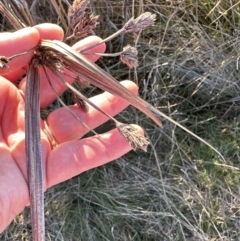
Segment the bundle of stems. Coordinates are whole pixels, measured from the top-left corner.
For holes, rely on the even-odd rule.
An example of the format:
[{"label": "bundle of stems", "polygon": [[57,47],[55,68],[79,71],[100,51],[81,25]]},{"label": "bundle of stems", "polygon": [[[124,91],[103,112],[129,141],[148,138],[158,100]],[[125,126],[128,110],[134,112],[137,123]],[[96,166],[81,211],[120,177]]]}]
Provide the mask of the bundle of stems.
[{"label": "bundle of stems", "polygon": [[[79,78],[115,95],[126,100],[153,120],[159,126],[163,126],[159,118],[161,116],[188,133],[214,150],[224,160],[221,154],[212,146],[207,142],[142,99],[129,91],[125,88],[114,78],[99,67],[90,61],[82,54],[77,52],[67,45],[59,41],[42,40],[36,49],[27,69],[27,76],[26,99],[25,109],[26,141],[26,149],[28,164],[28,173],[30,194],[32,227],[33,241],[41,241],[45,240],[44,227],[44,202],[42,161],[40,135],[40,116],[39,91],[40,82],[38,68],[43,67],[50,85],[54,91],[47,69],[51,71],[56,77],[70,89],[80,102],[80,106],[84,107],[86,102],[104,114],[114,122],[119,131],[128,141],[134,149],[140,148],[146,151],[149,143],[146,138],[138,134],[132,125],[120,123],[114,118],[105,113],[71,85],[64,79],[65,70],[70,71],[77,80]],[[88,1],[75,0],[70,8],[68,17],[69,25],[65,39],[70,39],[76,37],[82,37],[87,33],[91,32],[97,23],[97,17],[85,12]],[[112,36],[98,43],[100,44],[111,39],[121,33],[138,32],[153,24],[156,16],[150,13],[145,13],[135,19],[131,18],[124,26],[124,27]],[[114,55],[120,55],[121,60],[132,68],[137,66],[136,50],[131,47],[126,47],[123,52]],[[14,25],[17,29],[24,25],[19,23],[18,19],[12,13],[8,12],[8,8],[1,3],[0,10],[11,22],[14,20]],[[9,62],[14,56],[7,58],[3,56],[0,60],[0,68],[7,68]],[[81,122],[82,121],[69,110],[71,114]],[[62,104],[67,107],[63,102],[59,99]],[[90,48],[81,51],[84,52]],[[69,33],[73,30],[73,34]],[[89,48],[97,46],[95,45]]]}]

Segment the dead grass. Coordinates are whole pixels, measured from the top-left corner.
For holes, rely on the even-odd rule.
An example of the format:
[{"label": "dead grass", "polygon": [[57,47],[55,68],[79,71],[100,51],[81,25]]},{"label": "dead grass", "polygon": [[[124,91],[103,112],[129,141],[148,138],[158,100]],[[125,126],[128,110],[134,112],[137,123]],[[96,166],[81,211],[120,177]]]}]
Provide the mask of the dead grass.
[{"label": "dead grass", "polygon": [[[131,79],[137,82],[140,87],[140,95],[165,113],[208,141],[224,155],[227,163],[222,163],[214,152],[178,128],[164,121],[164,128],[160,129],[144,116],[130,107],[119,115],[118,119],[129,119],[145,127],[152,145],[147,154],[140,151],[133,152],[112,163],[90,171],[48,190],[46,194],[46,240],[135,240],[148,241],[163,240],[180,241],[239,240],[240,233],[239,144],[239,112],[240,92],[238,63],[240,43],[240,2],[236,0],[215,1],[199,0],[174,1],[91,1],[93,11],[101,15],[101,22],[95,34],[105,37],[119,29],[126,20],[142,11],[150,11],[157,14],[157,24],[139,37],[123,36],[108,45],[109,51],[117,52],[126,44],[136,42],[139,52],[140,63],[136,71],[129,70],[115,59],[100,59],[99,64],[119,80]],[[29,240],[30,225],[28,209],[14,220],[11,226],[0,236],[1,240]],[[60,23],[52,6],[47,8],[43,1],[39,0],[36,18],[39,22],[48,21]],[[109,123],[98,129],[100,132],[110,128]],[[4,21],[1,29],[6,30]],[[93,89],[91,93],[98,92]]]}]

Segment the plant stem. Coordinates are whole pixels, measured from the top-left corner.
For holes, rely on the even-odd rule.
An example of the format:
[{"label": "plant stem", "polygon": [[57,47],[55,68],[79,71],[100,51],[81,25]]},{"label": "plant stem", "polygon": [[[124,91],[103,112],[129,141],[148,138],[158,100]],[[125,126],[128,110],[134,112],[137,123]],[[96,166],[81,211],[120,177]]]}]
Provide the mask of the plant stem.
[{"label": "plant stem", "polygon": [[5,15],[14,27],[16,30],[23,29],[21,28],[26,27],[22,25],[6,6],[1,2],[0,3],[0,12]]},{"label": "plant stem", "polygon": [[84,53],[88,50],[100,45],[100,44],[105,43],[111,40],[124,32],[126,30],[123,28],[119,30],[110,36],[105,39],[104,39],[97,43],[82,50],[81,49],[81,53]]},{"label": "plant stem", "polygon": [[44,221],[44,198],[43,179],[42,156],[41,146],[40,131],[40,102],[39,98],[40,86],[40,82],[38,68],[34,67],[31,61],[27,74],[27,77],[25,107],[25,114],[26,144],[26,149],[28,168],[28,180],[30,193],[31,213],[32,231],[33,241],[44,241],[45,232]]},{"label": "plant stem", "polygon": [[122,50],[121,52],[113,53],[84,53],[84,55],[95,55],[103,57],[116,57],[121,55],[122,54]]}]

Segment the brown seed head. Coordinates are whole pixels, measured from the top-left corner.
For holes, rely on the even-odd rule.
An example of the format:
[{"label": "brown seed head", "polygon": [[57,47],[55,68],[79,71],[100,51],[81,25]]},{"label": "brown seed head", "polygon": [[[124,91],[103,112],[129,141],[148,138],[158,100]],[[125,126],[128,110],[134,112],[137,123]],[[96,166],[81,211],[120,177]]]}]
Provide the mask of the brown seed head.
[{"label": "brown seed head", "polygon": [[130,67],[128,68],[133,68],[138,66],[138,62],[137,57],[138,53],[136,48],[132,47],[129,45],[128,45],[124,47],[122,52],[120,56],[121,61],[125,64],[126,64]]},{"label": "brown seed head", "polygon": [[82,19],[81,18],[79,22],[74,29],[74,37],[79,39],[84,37],[90,33],[91,33],[94,28],[95,28],[98,23],[97,21],[99,17],[100,16],[94,16],[93,14],[85,13],[85,14]]},{"label": "brown seed head", "polygon": [[9,59],[8,58],[4,56],[0,56],[0,70],[3,70],[9,67],[8,62],[9,64]]},{"label": "brown seed head", "polygon": [[74,0],[74,1],[71,7],[69,8],[68,13],[68,22],[71,27],[73,27],[75,25],[84,17],[86,9],[89,3],[89,0]]},{"label": "brown seed head", "polygon": [[148,144],[149,146],[149,141],[143,136],[139,134],[137,130],[133,125],[117,122],[116,125],[119,131],[129,143],[134,150],[139,149],[141,149],[145,151],[146,153],[147,149]]},{"label": "brown seed head", "polygon": [[75,82],[78,86],[79,84],[79,87],[83,89],[86,88],[90,87],[90,82],[85,79],[81,78],[78,76],[77,77],[75,80]]},{"label": "brown seed head", "polygon": [[43,47],[39,46],[36,50],[34,54],[34,56],[32,62],[35,68],[44,66],[52,70],[52,71],[56,71],[63,72],[64,67],[68,67],[64,63],[60,53],[53,51]]},{"label": "brown seed head", "polygon": [[150,26],[153,25],[156,19],[156,14],[151,14],[150,12],[146,12],[137,17],[136,19],[132,18],[126,23],[124,27],[126,33],[127,32],[135,32],[135,33],[145,29]]},{"label": "brown seed head", "polygon": [[77,104],[77,106],[85,112],[88,112],[89,108],[89,107],[85,101],[76,94],[73,92],[72,91],[71,96],[72,100]]}]

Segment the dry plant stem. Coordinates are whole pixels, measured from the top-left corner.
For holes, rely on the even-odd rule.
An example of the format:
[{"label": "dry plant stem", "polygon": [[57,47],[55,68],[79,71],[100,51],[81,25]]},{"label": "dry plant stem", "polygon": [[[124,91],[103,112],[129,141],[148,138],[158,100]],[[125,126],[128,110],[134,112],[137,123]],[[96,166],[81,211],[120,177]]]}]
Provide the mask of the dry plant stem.
[{"label": "dry plant stem", "polygon": [[8,8],[6,8],[4,4],[1,1],[0,4],[0,12],[6,16],[9,20],[16,30],[19,30],[23,28],[24,27],[26,27],[21,23],[19,23],[21,22],[17,20],[16,16],[13,15]]},{"label": "dry plant stem", "polygon": [[121,52],[117,52],[115,53],[84,53],[84,55],[94,55],[104,57],[117,57],[121,55],[123,53]]},{"label": "dry plant stem", "polygon": [[157,125],[162,126],[161,122],[157,116],[161,116],[175,125],[179,127],[215,151],[219,155],[224,162],[225,160],[219,151],[203,139],[187,129],[187,128],[183,126],[169,117],[165,114],[161,112],[151,105],[137,96],[133,94],[125,88],[116,80],[110,75],[89,60],[81,54],[77,52],[67,45],[61,42],[56,40],[52,41],[47,40],[43,40],[40,44],[41,47],[49,49],[61,54],[61,57],[66,67],[67,68],[74,73],[87,80],[94,85],[119,97],[126,100],[135,107],[137,108],[153,120]]},{"label": "dry plant stem", "polygon": [[[11,2],[10,0],[11,7],[14,13],[17,15],[18,19],[20,19],[22,23],[26,23],[28,27],[29,26],[33,26],[34,24],[34,22],[32,18],[31,14],[29,10],[27,2],[24,0],[12,0]],[[4,0],[8,2],[10,1],[6,0]]]},{"label": "dry plant stem", "polygon": [[138,66],[138,62],[137,57],[138,53],[136,49],[137,48],[132,47],[129,45],[128,45],[123,48],[123,51],[111,54],[112,53],[102,53],[104,54],[98,53],[94,53],[94,55],[101,56],[109,57],[113,57],[120,56],[120,58],[121,62],[127,65],[128,65],[129,68],[137,67]]},{"label": "dry plant stem", "polygon": [[30,12],[32,12],[36,5],[38,1],[39,0],[36,0],[32,1],[30,9]]},{"label": "dry plant stem", "polygon": [[58,3],[54,0],[51,0],[52,5],[53,5],[56,12],[57,12],[59,19],[60,17],[61,22],[63,25],[64,29],[67,29],[67,24],[63,16],[63,15],[60,10],[59,4],[56,4]]},{"label": "dry plant stem", "polygon": [[112,40],[113,39],[119,35],[125,32],[125,29],[123,28],[119,30],[110,36],[93,45],[82,50],[81,49],[81,53],[83,53],[87,51],[88,51],[88,50],[100,45],[100,44],[105,43]]},{"label": "dry plant stem", "polygon": [[39,98],[40,86],[40,81],[39,77],[38,68],[34,67],[32,63],[30,63],[27,74],[26,94],[25,105],[25,113],[26,145],[26,149],[28,168],[28,181],[30,193],[31,215],[32,229],[32,233],[33,241],[44,241],[45,232],[44,221],[44,194],[43,179],[42,154],[40,132],[40,102]]}]

